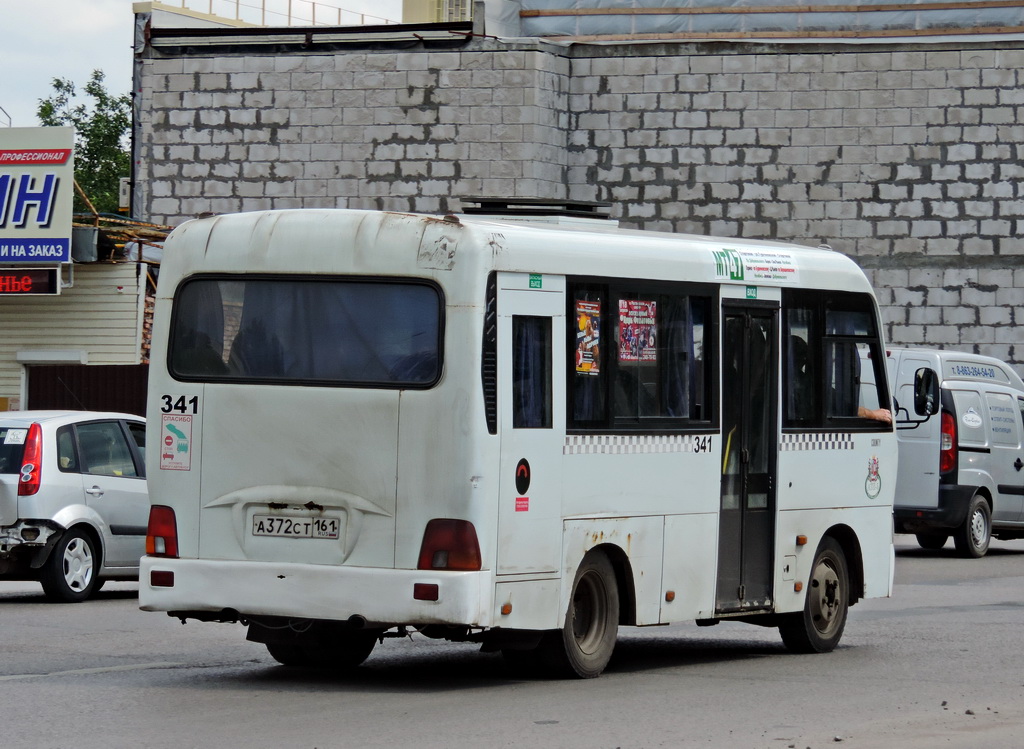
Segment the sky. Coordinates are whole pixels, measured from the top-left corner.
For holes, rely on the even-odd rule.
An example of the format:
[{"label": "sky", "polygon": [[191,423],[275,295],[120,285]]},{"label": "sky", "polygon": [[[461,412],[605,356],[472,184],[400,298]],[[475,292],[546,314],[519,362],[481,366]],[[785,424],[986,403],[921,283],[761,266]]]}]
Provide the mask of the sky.
[{"label": "sky", "polygon": [[7,114],[0,112],[0,127],[37,127],[36,109],[40,100],[52,95],[52,79],[59,78],[71,80],[80,89],[87,83],[92,71],[97,68],[105,72],[108,91],[115,93],[127,93],[131,90],[133,22],[132,0],[0,0],[0,106]]},{"label": "sky", "polygon": [[[0,109],[0,127],[34,127],[39,125],[36,114],[39,101],[53,94],[52,81],[56,78],[71,80],[81,91],[94,69],[104,71],[107,90],[113,94],[129,93],[131,87],[134,25],[133,0],[0,0]],[[325,0],[325,4],[357,12],[394,12],[395,0]],[[186,0],[188,7],[206,11],[226,0]],[[274,5],[287,6],[286,0],[242,0],[242,5],[255,7],[263,3],[270,10]],[[183,0],[163,0],[168,5],[181,6]],[[292,0],[295,7],[307,0]]]}]

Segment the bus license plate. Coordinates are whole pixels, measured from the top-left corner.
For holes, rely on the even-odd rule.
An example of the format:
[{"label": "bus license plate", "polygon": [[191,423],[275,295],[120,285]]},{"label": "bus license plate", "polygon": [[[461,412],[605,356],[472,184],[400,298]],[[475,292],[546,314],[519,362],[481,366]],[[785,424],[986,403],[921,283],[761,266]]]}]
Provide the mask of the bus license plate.
[{"label": "bus license plate", "polygon": [[332,518],[271,515],[254,515],[252,531],[254,536],[263,536],[303,538],[339,539],[340,521],[336,518]]}]

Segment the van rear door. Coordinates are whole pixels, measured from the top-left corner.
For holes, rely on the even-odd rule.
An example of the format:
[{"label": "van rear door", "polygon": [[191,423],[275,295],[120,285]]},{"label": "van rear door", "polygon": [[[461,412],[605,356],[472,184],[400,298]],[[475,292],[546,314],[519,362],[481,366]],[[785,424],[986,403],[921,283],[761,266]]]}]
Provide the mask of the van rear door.
[{"label": "van rear door", "polygon": [[[939,446],[941,419],[935,416],[918,424],[912,429],[900,425],[900,416],[906,418],[906,413],[898,413],[897,418],[897,436],[899,447],[899,463],[894,503],[898,507],[937,508],[939,500]],[[908,410],[912,420],[919,419],[913,414],[915,372],[922,367],[937,368],[937,360],[903,350],[893,364],[896,371],[890,370],[890,381],[894,383],[894,396],[901,408]]]}]

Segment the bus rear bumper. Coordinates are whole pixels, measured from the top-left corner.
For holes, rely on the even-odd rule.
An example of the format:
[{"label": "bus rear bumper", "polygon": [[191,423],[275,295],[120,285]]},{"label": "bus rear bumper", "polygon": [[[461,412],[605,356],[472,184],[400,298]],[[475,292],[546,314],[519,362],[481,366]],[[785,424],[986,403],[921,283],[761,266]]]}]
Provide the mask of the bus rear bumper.
[{"label": "bus rear bumper", "polygon": [[[490,627],[494,581],[490,571],[463,572],[365,568],[269,562],[179,559],[146,556],[140,561],[139,600],[141,610],[171,612],[184,618],[227,619],[259,615],[343,621],[358,617],[373,625],[438,624]],[[436,585],[436,600],[422,600],[433,596]]]}]

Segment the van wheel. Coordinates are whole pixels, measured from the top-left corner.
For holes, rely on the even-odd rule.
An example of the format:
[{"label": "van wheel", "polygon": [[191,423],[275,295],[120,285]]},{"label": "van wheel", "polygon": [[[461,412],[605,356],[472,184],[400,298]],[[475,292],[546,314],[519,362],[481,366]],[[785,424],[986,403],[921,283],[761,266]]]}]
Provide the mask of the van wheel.
[{"label": "van wheel", "polygon": [[585,557],[576,574],[564,625],[561,630],[548,633],[540,645],[543,662],[554,675],[583,678],[598,677],[608,664],[616,644],[619,613],[619,597],[614,570],[608,558],[601,552],[592,552]]},{"label": "van wheel", "polygon": [[943,548],[949,536],[942,534],[917,533],[916,538],[918,543],[923,549],[932,550],[938,550]]},{"label": "van wheel", "polygon": [[849,593],[849,578],[844,554],[838,542],[827,536],[819,546],[813,565],[803,611],[784,615],[783,623],[778,627],[785,646],[794,653],[817,653],[830,652],[838,645],[844,630],[847,617]]},{"label": "van wheel", "polygon": [[94,541],[90,534],[80,528],[72,528],[65,533],[56,544],[41,570],[40,581],[47,598],[57,602],[71,603],[85,601],[97,588],[98,580],[96,576],[99,568],[99,560]]},{"label": "van wheel", "polygon": [[980,558],[986,554],[991,540],[991,512],[985,497],[977,493],[971,500],[965,521],[954,534],[955,547],[961,556],[968,558]]},{"label": "van wheel", "polygon": [[309,642],[295,641],[266,643],[267,651],[276,661],[288,667],[314,669],[345,670],[357,667],[366,660],[376,645],[380,633],[370,630],[346,634],[327,643],[318,641]]}]

